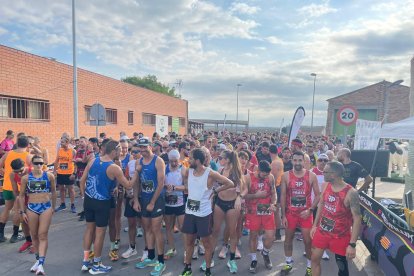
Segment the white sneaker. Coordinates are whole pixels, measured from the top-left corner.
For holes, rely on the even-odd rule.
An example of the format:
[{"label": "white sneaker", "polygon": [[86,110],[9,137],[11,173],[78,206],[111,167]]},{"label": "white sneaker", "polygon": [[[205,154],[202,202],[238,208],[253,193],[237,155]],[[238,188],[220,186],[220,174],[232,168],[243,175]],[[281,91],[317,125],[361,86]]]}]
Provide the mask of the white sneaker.
[{"label": "white sneaker", "polygon": [[124,232],[128,232],[129,231],[129,227],[125,227],[123,230]]},{"label": "white sneaker", "polygon": [[227,245],[223,245],[222,248],[219,253],[218,257],[221,259],[226,259],[226,258],[228,251],[228,247]]},{"label": "white sneaker", "polygon": [[36,275],[45,275],[45,274],[44,270],[43,265],[39,265],[36,271]]},{"label": "white sneaker", "polygon": [[257,250],[260,251],[262,251],[264,247],[263,242],[263,237],[261,234],[258,238],[257,246]]},{"label": "white sneaker", "polygon": [[328,254],[327,254],[325,250],[322,257],[323,260],[329,260],[330,258]]},{"label": "white sneaker", "polygon": [[36,272],[39,265],[39,261],[37,260],[33,266],[31,267],[30,271],[32,272]]},{"label": "white sneaker", "polygon": [[205,250],[204,246],[200,243],[198,245],[198,254],[201,255],[205,255]]},{"label": "white sneaker", "polygon": [[148,251],[147,250],[143,250],[142,256],[141,257],[141,261],[140,259],[141,262],[148,258]]},{"label": "white sneaker", "polygon": [[138,229],[137,227],[137,235],[135,236],[139,237],[143,237],[144,233],[143,235],[143,230],[140,226]]},{"label": "white sneaker", "polygon": [[196,244],[194,247],[192,258],[194,260],[198,259],[198,247]]},{"label": "white sneaker", "polygon": [[130,246],[124,253],[121,254],[122,258],[127,259],[134,255],[138,254],[137,253],[136,249],[132,249]]}]

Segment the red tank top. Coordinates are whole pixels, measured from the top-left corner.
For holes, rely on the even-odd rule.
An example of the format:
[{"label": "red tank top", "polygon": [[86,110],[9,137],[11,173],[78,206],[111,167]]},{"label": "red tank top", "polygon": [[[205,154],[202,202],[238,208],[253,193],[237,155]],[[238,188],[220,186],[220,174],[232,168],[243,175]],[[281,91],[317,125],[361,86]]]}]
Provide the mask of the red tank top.
[{"label": "red tank top", "polygon": [[322,233],[328,234],[334,237],[338,237],[350,234],[351,227],[353,222],[352,215],[350,208],[346,207],[344,203],[348,191],[353,187],[348,184],[342,190],[338,192],[334,192],[332,189],[332,184],[328,183],[326,188],[322,196],[324,203],[319,223],[319,227]]},{"label": "red tank top", "polygon": [[248,192],[250,194],[254,194],[260,190],[266,192],[266,198],[255,199],[251,199],[244,201],[246,202],[247,212],[248,214],[265,215],[274,215],[269,209],[271,203],[272,197],[272,188],[270,185],[269,179],[267,176],[264,180],[257,178],[252,171],[250,174],[250,188]]},{"label": "red tank top", "polygon": [[286,213],[294,215],[299,215],[303,211],[310,208],[312,204],[311,195],[312,190],[309,179],[309,171],[306,171],[303,177],[299,177],[295,176],[293,170],[289,170],[289,182],[287,186],[286,195]]}]

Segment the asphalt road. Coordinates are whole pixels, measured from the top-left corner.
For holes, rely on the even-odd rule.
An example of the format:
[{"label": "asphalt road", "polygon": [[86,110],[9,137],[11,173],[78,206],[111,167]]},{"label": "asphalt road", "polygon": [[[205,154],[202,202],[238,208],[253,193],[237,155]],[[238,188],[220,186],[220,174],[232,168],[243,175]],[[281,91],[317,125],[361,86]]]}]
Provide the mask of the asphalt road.
[{"label": "asphalt road", "polygon": [[[80,271],[83,254],[82,245],[82,239],[85,226],[85,222],[79,222],[77,215],[67,210],[55,214],[53,218],[49,233],[49,247],[44,268],[47,275],[71,276],[78,275],[90,275]],[[0,244],[0,275],[33,275],[29,270],[35,260],[34,255],[27,253],[18,253],[18,249],[23,242],[12,244],[7,241]],[[128,260],[121,259],[116,262],[111,262],[108,257],[109,247],[109,238],[107,233],[103,253],[103,264],[114,266],[109,275],[149,275],[150,268],[137,270],[134,265],[144,246],[143,238],[137,238],[137,249],[139,253]],[[260,276],[269,275],[280,275],[280,270],[284,263],[283,241],[273,243],[271,255],[273,266],[272,270],[265,269],[261,255],[258,253],[258,269],[256,275]],[[178,254],[170,260],[166,261],[167,268],[163,275],[168,276],[177,276],[183,271],[183,252],[180,234],[175,234]],[[293,257],[295,261],[294,268],[289,275],[305,275],[306,260],[303,256],[303,242],[295,240]],[[239,275],[250,275],[248,268],[250,264],[250,259],[247,254],[247,247],[248,237],[243,237],[241,249],[242,257],[238,262]],[[337,275],[337,268],[332,254],[328,254],[332,257],[330,261],[322,261],[322,275],[330,276]],[[230,275],[225,260],[219,260],[215,253],[215,266],[212,270],[214,275]],[[128,247],[128,234],[122,231],[120,253],[124,252]],[[350,261],[350,275],[368,275],[359,269],[354,263]],[[198,268],[201,264],[202,258],[193,262],[193,275],[202,275]],[[9,221],[5,231],[6,236],[10,237],[12,229]],[[123,227],[128,225],[124,218],[122,222]],[[80,203],[78,198],[77,206],[80,211]]]}]

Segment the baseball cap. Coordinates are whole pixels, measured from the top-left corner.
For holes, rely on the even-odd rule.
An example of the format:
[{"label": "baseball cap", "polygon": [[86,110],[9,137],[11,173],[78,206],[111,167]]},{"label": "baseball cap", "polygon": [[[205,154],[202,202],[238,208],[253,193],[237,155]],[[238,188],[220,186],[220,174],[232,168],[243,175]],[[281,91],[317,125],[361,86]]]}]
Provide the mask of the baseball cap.
[{"label": "baseball cap", "polygon": [[329,160],[328,156],[325,154],[323,153],[319,155],[318,158],[319,159],[328,159]]},{"label": "baseball cap", "polygon": [[219,144],[219,146],[218,150],[226,150],[227,149],[226,145],[222,144]]},{"label": "baseball cap", "polygon": [[146,146],[150,145],[150,141],[148,137],[143,137],[139,139],[138,142],[138,146]]}]

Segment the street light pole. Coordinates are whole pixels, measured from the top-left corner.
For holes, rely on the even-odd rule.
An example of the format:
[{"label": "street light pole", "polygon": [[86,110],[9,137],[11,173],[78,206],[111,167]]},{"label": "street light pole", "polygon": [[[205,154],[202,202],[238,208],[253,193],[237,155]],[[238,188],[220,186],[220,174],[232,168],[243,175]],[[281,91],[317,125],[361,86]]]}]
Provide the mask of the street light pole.
[{"label": "street light pole", "polygon": [[236,133],[237,135],[238,127],[238,112],[239,106],[238,102],[239,98],[239,89],[241,85],[242,87],[242,84],[237,84],[237,92],[236,107]]},{"label": "street light pole", "polygon": [[75,0],[72,0],[72,24],[73,46],[73,97],[74,119],[74,137],[78,138],[78,102],[77,83],[77,73],[76,52],[76,28],[75,7]]},{"label": "street light pole", "polygon": [[316,78],[317,74],[315,73],[311,73],[310,75],[314,77],[314,81],[313,96],[312,106],[311,123],[311,131],[310,129],[311,135],[313,130],[314,114],[314,102],[315,98],[316,82]]},{"label": "street light pole", "polygon": [[386,124],[388,120],[388,101],[389,103],[388,89],[400,84],[404,81],[402,80],[398,80],[394,82],[389,85],[386,85],[386,81],[385,80],[383,81],[384,85],[384,111],[383,124]]}]

